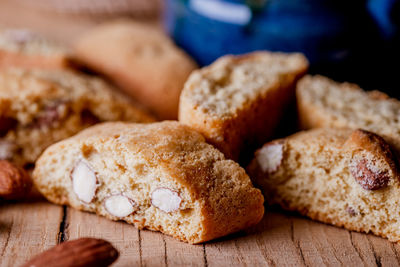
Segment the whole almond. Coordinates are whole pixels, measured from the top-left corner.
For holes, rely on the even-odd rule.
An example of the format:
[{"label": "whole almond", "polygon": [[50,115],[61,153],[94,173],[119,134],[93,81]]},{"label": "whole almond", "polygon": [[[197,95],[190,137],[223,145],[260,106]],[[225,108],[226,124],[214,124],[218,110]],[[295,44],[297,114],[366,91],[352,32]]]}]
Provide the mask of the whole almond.
[{"label": "whole almond", "polygon": [[29,261],[20,267],[105,267],[110,265],[118,258],[119,254],[117,250],[107,241],[101,239],[91,238],[82,238],[65,242],[54,247],[42,253],[37,255]]},{"label": "whole almond", "polygon": [[0,160],[0,198],[9,199],[19,199],[24,197],[30,192],[32,185],[32,181],[28,173],[23,169],[6,160]]}]

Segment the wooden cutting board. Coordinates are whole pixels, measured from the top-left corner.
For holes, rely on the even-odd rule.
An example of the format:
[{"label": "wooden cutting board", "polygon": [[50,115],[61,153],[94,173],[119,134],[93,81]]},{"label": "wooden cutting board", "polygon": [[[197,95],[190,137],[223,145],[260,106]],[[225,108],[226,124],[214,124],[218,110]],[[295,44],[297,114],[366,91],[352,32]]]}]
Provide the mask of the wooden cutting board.
[{"label": "wooden cutting board", "polygon": [[[51,204],[40,198],[24,202],[4,202],[0,204],[0,266],[19,266],[34,255],[59,243],[69,240],[87,236],[103,238],[113,243],[121,253],[120,258],[113,266],[325,266],[400,266],[400,246],[381,238],[370,235],[352,232],[342,229],[318,223],[299,216],[267,208],[265,217],[260,224],[253,228],[203,245],[191,245],[177,241],[159,233],[141,230],[122,222],[114,222],[98,216]],[[99,18],[70,17],[57,14],[44,14],[25,9],[10,0],[0,0],[0,26],[30,28],[59,41],[70,42],[78,35],[98,23]]]}]

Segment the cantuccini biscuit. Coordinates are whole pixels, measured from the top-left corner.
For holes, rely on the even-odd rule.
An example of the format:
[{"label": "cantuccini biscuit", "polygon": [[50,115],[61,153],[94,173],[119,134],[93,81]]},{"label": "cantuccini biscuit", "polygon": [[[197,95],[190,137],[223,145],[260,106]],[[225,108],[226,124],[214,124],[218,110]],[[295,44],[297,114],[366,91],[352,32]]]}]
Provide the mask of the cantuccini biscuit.
[{"label": "cantuccini biscuit", "polygon": [[75,134],[81,130],[96,123],[104,121],[115,121],[119,120],[137,122],[144,122],[153,121],[153,118],[137,108],[124,96],[116,92],[116,89],[100,79],[62,70],[32,70],[11,69],[0,71],[0,159],[10,160],[20,165],[33,163],[43,150],[51,144]]},{"label": "cantuccini biscuit", "polygon": [[293,99],[296,81],[306,72],[308,65],[307,59],[302,54],[290,54],[266,52],[256,52],[245,55],[237,56],[224,56],[209,66],[193,72],[186,83],[180,98],[179,121],[197,130],[205,136],[208,142],[214,145],[224,153],[226,157],[237,160],[242,149],[248,145],[261,145],[270,138],[279,122],[288,103]]},{"label": "cantuccini biscuit", "polygon": [[313,219],[335,225],[344,227],[351,230],[375,234],[387,238],[391,241],[400,241],[400,185],[397,161],[389,146],[382,137],[364,130],[320,128],[298,133],[283,139],[277,140],[266,144],[256,152],[255,157],[248,168],[248,172],[254,183],[262,189],[269,204],[278,204],[285,209],[296,211]]},{"label": "cantuccini biscuit", "polygon": [[92,69],[106,75],[120,87],[139,101],[151,109],[161,119],[176,119],[178,112],[179,95],[188,76],[197,66],[193,60],[182,50],[176,46],[168,36],[159,29],[153,26],[128,20],[118,20],[99,26],[86,34],[75,44],[75,51],[78,59]]},{"label": "cantuccini biscuit", "polygon": [[255,224],[260,221],[263,215],[263,197],[260,191],[254,188],[248,176],[240,166],[231,160],[226,160],[222,153],[204,141],[204,137],[188,127],[173,121],[167,121],[158,123],[142,124],[115,122],[104,123],[91,127],[72,137],[51,146],[45,151],[37,162],[33,175],[35,185],[46,198],[54,203],[71,206],[77,209],[96,213],[113,220],[123,220],[138,227],[159,231],[190,243],[199,243],[232,233]]}]

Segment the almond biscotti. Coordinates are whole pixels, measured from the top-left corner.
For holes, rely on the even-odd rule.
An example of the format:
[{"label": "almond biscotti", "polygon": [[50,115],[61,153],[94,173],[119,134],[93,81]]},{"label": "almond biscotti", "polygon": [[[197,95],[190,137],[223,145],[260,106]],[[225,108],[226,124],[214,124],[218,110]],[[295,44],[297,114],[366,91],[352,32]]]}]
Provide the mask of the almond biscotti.
[{"label": "almond biscotti", "polygon": [[308,65],[307,59],[302,54],[289,54],[265,52],[257,52],[239,56],[224,56],[209,66],[193,72],[186,83],[180,99],[179,121],[195,129],[204,135],[209,142],[218,148],[229,158],[237,160],[243,147],[249,145],[261,145],[270,138],[282,116],[287,105],[294,96],[295,82],[306,72]]},{"label": "almond biscotti", "polygon": [[141,229],[145,228],[161,232],[190,243],[198,243],[226,235],[257,223],[263,216],[263,197],[259,190],[254,188],[247,174],[237,163],[225,159],[222,153],[207,143],[201,135],[188,127],[172,121],[159,122],[161,123],[140,124],[116,122],[103,123],[89,128],[74,136],[49,147],[38,160],[33,175],[35,185],[44,196],[52,202],[63,205],[69,205],[77,209],[96,213],[112,220],[123,220]]},{"label": "almond biscotti", "polygon": [[75,50],[77,58],[92,69],[106,75],[119,86],[149,108],[161,119],[177,119],[179,98],[184,83],[189,75],[198,65],[182,50],[176,46],[168,36],[159,29],[149,25],[128,20],[117,20],[97,27],[83,36],[75,45]]},{"label": "almond biscotti", "polygon": [[68,49],[37,34],[28,30],[22,29],[0,29],[0,70],[12,67],[30,68],[53,69],[59,69],[72,68],[75,64]]},{"label": "almond biscotti", "polygon": [[34,70],[9,69],[0,72],[0,159],[6,159],[23,166],[34,162],[43,150],[48,146],[58,141],[73,135],[85,128],[99,122],[106,121],[115,121],[119,120],[137,122],[143,122],[154,121],[151,117],[137,108],[125,97],[117,93],[114,88],[100,79],[67,71],[55,70]]},{"label": "almond biscotti", "polygon": [[377,91],[372,91],[368,92],[364,91],[357,85],[348,83],[338,83],[322,76],[307,76],[299,81],[296,91],[298,104],[299,121],[303,129],[307,129],[321,127],[338,127],[361,128],[378,134],[385,138],[396,150],[400,152],[400,101],[396,99],[390,98],[384,93]]},{"label": "almond biscotti", "polygon": [[316,220],[353,230],[367,233],[371,232],[377,235],[387,238],[391,241],[400,241],[400,184],[397,161],[389,146],[380,136],[364,130],[338,129],[319,128],[298,133],[288,137],[265,144],[261,149],[256,152],[254,159],[248,168],[248,172],[254,183],[264,191],[266,199],[270,204],[278,204],[286,209],[297,211]]}]

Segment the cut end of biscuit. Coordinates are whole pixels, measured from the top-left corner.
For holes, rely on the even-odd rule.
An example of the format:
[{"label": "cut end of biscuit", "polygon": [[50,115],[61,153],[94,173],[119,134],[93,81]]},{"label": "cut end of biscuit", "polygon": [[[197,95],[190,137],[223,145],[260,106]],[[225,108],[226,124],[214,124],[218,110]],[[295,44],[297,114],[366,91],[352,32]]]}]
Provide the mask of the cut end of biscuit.
[{"label": "cut end of biscuit", "polygon": [[171,212],[177,211],[179,208],[182,200],[178,193],[174,191],[167,188],[159,188],[152,192],[152,205],[161,210],[168,213]]},{"label": "cut end of biscuit", "polygon": [[104,203],[106,210],[112,215],[116,217],[122,218],[127,216],[131,214],[136,210],[136,206],[137,206],[136,202],[129,198],[125,196],[121,195],[115,195],[107,198]]},{"label": "cut end of biscuit", "polygon": [[90,203],[94,198],[97,186],[97,178],[95,173],[90,167],[88,163],[80,159],[75,166],[71,174],[71,178],[73,183],[73,190],[77,197],[82,201],[86,203]]},{"label": "cut end of biscuit", "polygon": [[261,169],[264,173],[268,173],[270,174],[276,172],[280,166],[282,162],[283,156],[283,143],[279,142],[275,142],[277,143],[270,143],[263,146],[258,153],[257,157],[257,161]]}]

